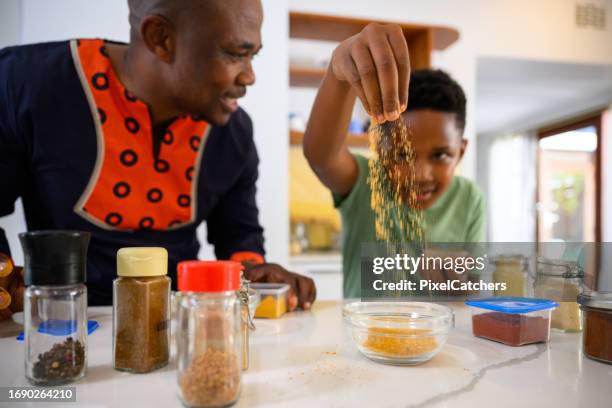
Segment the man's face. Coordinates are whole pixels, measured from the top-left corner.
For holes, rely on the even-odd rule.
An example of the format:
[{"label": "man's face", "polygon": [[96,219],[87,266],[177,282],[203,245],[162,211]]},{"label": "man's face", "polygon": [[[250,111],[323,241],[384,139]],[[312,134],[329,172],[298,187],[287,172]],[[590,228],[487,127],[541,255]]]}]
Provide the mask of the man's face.
[{"label": "man's face", "polygon": [[[468,142],[463,139],[461,130],[456,126],[455,114],[429,110],[416,110],[402,114],[411,134],[411,141],[415,156],[415,181],[417,192],[416,199],[418,208],[427,209],[431,207],[450,185],[457,165],[462,157]],[[409,178],[409,167],[406,162],[394,163],[388,170],[393,183],[402,185],[401,190],[404,201],[408,203],[409,187],[406,182]]]},{"label": "man's face", "polygon": [[181,16],[182,27],[176,27],[176,55],[170,81],[172,103],[182,111],[205,120],[214,125],[224,125],[229,119],[230,115],[238,109],[237,99],[246,94],[246,88],[255,82],[255,76],[251,65],[253,56],[261,49],[261,36],[260,32],[263,18],[262,8],[259,0],[229,0],[215,10],[194,10],[191,16]]}]

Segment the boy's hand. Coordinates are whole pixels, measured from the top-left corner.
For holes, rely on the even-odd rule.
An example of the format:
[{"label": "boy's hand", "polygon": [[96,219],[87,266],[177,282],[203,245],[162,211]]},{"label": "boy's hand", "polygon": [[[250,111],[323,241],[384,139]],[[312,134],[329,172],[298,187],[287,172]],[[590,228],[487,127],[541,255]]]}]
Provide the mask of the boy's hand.
[{"label": "boy's hand", "polygon": [[348,82],[362,102],[367,112],[380,123],[396,120],[407,107],[408,89],[410,74],[410,65],[408,48],[406,40],[400,27],[394,24],[388,24],[371,23],[359,33],[342,42],[334,51],[331,63],[333,73],[338,80]]},{"label": "boy's hand", "polygon": [[286,283],[290,285],[290,288],[287,302],[289,311],[293,311],[298,307],[306,310],[310,309],[316,298],[316,289],[313,279],[294,273],[288,271],[280,265],[271,263],[265,263],[247,266],[245,270],[245,277],[252,282],[281,283]]}]

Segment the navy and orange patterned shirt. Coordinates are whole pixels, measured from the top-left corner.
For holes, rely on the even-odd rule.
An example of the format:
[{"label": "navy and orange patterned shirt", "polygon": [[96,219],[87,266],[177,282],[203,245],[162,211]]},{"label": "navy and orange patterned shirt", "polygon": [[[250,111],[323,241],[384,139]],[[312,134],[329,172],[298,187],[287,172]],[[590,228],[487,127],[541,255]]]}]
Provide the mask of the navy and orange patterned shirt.
[{"label": "navy and orange patterned shirt", "polygon": [[[219,127],[188,117],[177,118],[168,126],[156,149],[147,106],[122,85],[112,68],[103,40],[75,40],[15,47],[0,50],[0,217],[12,213],[16,199],[22,197],[28,230],[67,229],[90,231],[92,235],[88,258],[88,288],[90,304],[109,304],[112,300],[112,281],[116,275],[115,258],[117,249],[127,246],[163,246],[169,250],[169,276],[175,277],[177,261],[197,258],[199,246],[195,230],[203,220],[207,223],[208,241],[214,245],[217,258],[223,259],[264,256],[263,231],[259,223],[255,198],[258,162],[250,118],[242,109],[234,113],[226,125]],[[0,252],[9,252],[4,233],[0,228]]]}]

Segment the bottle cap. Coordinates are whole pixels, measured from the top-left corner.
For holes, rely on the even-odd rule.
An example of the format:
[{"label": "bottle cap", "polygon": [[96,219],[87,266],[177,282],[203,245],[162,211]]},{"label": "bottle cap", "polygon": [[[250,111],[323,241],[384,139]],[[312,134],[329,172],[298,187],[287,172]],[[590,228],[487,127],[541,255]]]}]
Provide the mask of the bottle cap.
[{"label": "bottle cap", "polygon": [[89,232],[59,230],[57,231],[37,231],[19,234],[20,241],[24,252],[24,285],[66,285],[86,282],[86,273],[87,251],[90,238]]},{"label": "bottle cap", "polygon": [[232,261],[183,261],[178,264],[178,278],[177,283],[179,291],[198,292],[212,292],[235,291],[240,290],[241,281],[240,276],[243,269],[242,264]]},{"label": "bottle cap", "polygon": [[168,262],[168,253],[165,248],[157,247],[127,247],[119,249],[117,253],[117,275],[124,277],[142,277],[163,276],[167,274]]}]

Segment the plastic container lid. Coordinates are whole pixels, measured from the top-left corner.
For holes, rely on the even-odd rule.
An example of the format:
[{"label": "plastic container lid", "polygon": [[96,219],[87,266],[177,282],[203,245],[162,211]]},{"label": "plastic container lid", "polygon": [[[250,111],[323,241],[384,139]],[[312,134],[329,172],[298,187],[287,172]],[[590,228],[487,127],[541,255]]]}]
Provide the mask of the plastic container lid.
[{"label": "plastic container lid", "polygon": [[513,314],[520,314],[556,308],[560,305],[552,300],[518,297],[493,297],[483,299],[469,300],[465,302],[466,305],[478,308],[506,313]]},{"label": "plastic container lid", "polygon": [[25,262],[24,269],[24,285],[65,285],[82,283],[86,282],[86,273],[87,251],[91,233],[78,231],[39,231],[18,234],[24,253]]},{"label": "plastic container lid", "polygon": [[251,283],[250,287],[255,290],[262,295],[269,295],[282,296],[287,294],[290,288],[290,284],[276,283]]},{"label": "plastic container lid", "polygon": [[168,262],[168,253],[165,248],[157,247],[128,247],[119,249],[117,253],[117,272],[118,276],[127,277],[144,277],[163,276],[167,274]]},{"label": "plastic container lid", "polygon": [[184,292],[213,292],[236,291],[240,289],[241,283],[241,272],[244,268],[241,263],[230,261],[182,261],[177,265],[178,276],[177,282],[178,290]]},{"label": "plastic container lid", "polygon": [[604,309],[608,310],[612,310],[612,292],[596,292],[586,292],[579,295],[577,300],[580,305],[588,307]]}]

